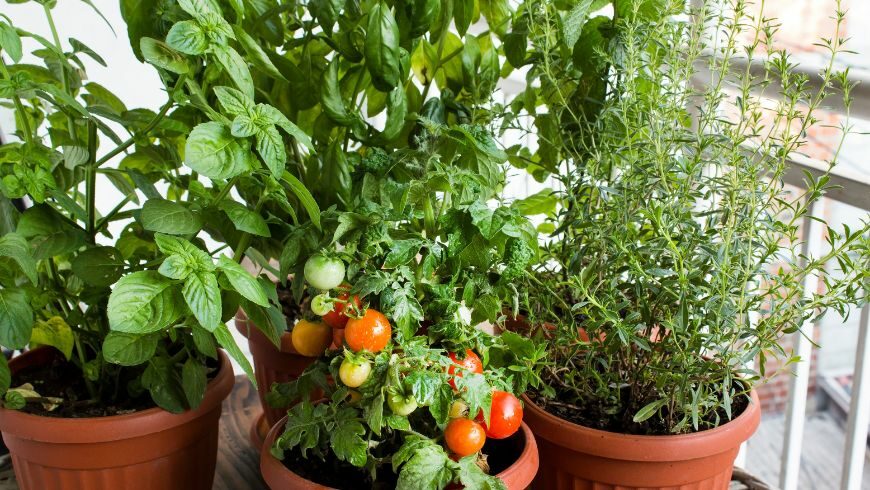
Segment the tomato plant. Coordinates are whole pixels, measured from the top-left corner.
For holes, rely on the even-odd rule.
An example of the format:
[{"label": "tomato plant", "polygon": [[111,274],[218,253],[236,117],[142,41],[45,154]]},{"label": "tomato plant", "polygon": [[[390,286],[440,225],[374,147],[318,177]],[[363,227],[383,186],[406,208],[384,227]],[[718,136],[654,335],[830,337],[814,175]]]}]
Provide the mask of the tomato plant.
[{"label": "tomato plant", "polygon": [[479,413],[475,420],[484,426],[487,437],[495,439],[504,439],[512,435],[517,432],[521,425],[523,416],[523,410],[521,402],[513,394],[499,390],[493,391],[489,422],[485,422],[483,412]]},{"label": "tomato plant", "polygon": [[372,308],[367,308],[361,317],[349,319],[345,328],[345,341],[352,351],[357,352],[364,350],[371,352],[378,352],[385,348],[391,339],[392,329],[389,321],[385,315]]},{"label": "tomato plant", "polygon": [[481,450],[486,440],[486,436],[484,428],[478,423],[472,420],[465,418],[456,418],[451,420],[445,429],[444,434],[444,439],[449,449],[455,454],[461,457],[469,456],[478,452]]}]

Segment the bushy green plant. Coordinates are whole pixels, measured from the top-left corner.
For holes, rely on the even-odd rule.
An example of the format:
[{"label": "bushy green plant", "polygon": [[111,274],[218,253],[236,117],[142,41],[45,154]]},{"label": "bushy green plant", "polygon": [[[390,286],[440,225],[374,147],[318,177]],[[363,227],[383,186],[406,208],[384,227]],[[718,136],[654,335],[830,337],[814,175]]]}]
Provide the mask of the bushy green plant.
[{"label": "bushy green plant", "polygon": [[[838,146],[821,176],[806,175],[803,190],[790,190],[782,181],[792,158],[806,150],[808,129],[820,124],[818,112],[829,98],[842,97],[848,112],[851,91],[847,71],[837,71],[835,57],[843,48],[843,12],[838,2],[831,10],[838,30],[818,43],[831,57],[819,74],[821,85],[814,89],[786,52],[775,46],[776,21],[754,12],[747,1],[703,2],[691,9],[683,1],[612,1],[613,14],[589,14],[607,2],[581,2],[568,11],[557,3],[530,1],[520,7],[522,34],[528,38],[529,79],[539,80],[513,103],[516,125],[531,116],[542,142],[536,155],[523,159],[534,171],[556,172],[565,190],[559,193],[560,209],[545,265],[528,281],[535,289],[527,306],[531,322],[557,325],[550,347],[551,364],[541,368],[548,387],[535,398],[545,407],[589,426],[628,433],[684,433],[724,425],[745,407],[751,387],[766,377],[765,364],[771,358],[793,359],[780,340],[830,309],[844,315],[867,300],[868,220],[859,229],[824,227],[827,244],[822,254],[808,257],[801,247],[800,226],[812,207],[830,188],[829,175],[836,166]],[[806,295],[801,285],[808,276],[819,276],[824,288]],[[848,115],[839,128],[844,138],[849,131]]]},{"label": "bushy green plant", "polygon": [[[59,39],[52,14],[53,2],[41,2],[53,39],[16,28],[5,15],[0,22],[0,97],[14,109],[17,141],[0,146],[0,206],[3,214],[0,242],[0,344],[13,349],[46,344],[56,347],[81,373],[82,399],[58,399],[63,415],[69,407],[142,407],[134,401],[150,398],[159,406],[175,413],[198,406],[204,396],[209,370],[215,366],[218,345],[224,347],[251,375],[251,368],[223,323],[236,312],[239,302],[261,308],[277,302],[274,286],[252,276],[235,261],[207,248],[199,235],[210,215],[225,210],[241,230],[257,232],[262,224],[224,191],[208,194],[196,176],[182,171],[180,151],[187,143],[189,157],[201,151],[195,165],[207,177],[224,177],[226,160],[202,150],[219,146],[223,133],[215,130],[197,144],[203,130],[191,128],[183,75],[175,81],[160,112],[126,108],[125,103],[96,81],[85,82],[83,55],[104,64],[97,52],[71,38],[68,51]],[[0,383],[7,408],[23,408],[29,401],[40,402],[45,394],[10,386],[10,372],[1,356]],[[101,175],[123,195],[105,215],[95,209]],[[33,53],[44,65],[22,63],[22,38],[40,45]],[[12,206],[11,199],[28,198],[32,205],[20,213]],[[110,224],[124,224],[120,232],[110,231]],[[123,154],[118,166],[106,164]]]}]

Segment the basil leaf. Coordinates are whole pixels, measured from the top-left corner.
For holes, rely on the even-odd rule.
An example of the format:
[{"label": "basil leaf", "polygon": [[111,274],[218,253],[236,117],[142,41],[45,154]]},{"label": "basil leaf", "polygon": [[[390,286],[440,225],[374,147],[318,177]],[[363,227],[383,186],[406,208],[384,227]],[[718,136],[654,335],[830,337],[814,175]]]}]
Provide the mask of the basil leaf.
[{"label": "basil leaf", "polygon": [[254,87],[252,78],[247,63],[234,48],[223,46],[213,46],[213,53],[230,78],[243,93],[253,100],[254,97]]},{"label": "basil leaf", "polygon": [[208,122],[196,126],[188,137],[185,148],[185,163],[193,170],[211,179],[228,179],[253,169],[256,164],[254,155],[247,146],[243,146],[231,134],[229,128],[219,122]]},{"label": "basil leaf", "polygon": [[124,276],[118,281],[109,297],[107,309],[107,314],[111,331],[115,331],[140,334],[155,332],[164,328],[179,318],[183,311],[183,307],[178,300],[178,295],[173,281],[163,277],[156,271],[139,271]]},{"label": "basil leaf", "polygon": [[371,75],[373,84],[381,91],[388,92],[399,85],[401,74],[399,46],[400,35],[398,26],[389,6],[381,1],[370,9],[364,49],[367,67]]},{"label": "basil leaf", "polygon": [[186,60],[182,55],[167,44],[151,38],[143,37],[140,41],[140,50],[145,60],[158,68],[163,69],[178,74],[184,74],[189,72],[189,67]]},{"label": "basil leaf", "polygon": [[106,247],[102,246],[92,248],[78,254],[73,260],[71,264],[71,268],[74,274],[90,285],[98,287],[106,287],[115,283],[122,275],[126,265],[120,251],[113,247]]},{"label": "basil leaf", "polygon": [[197,408],[201,403],[205,394],[208,380],[204,366],[193,358],[189,357],[185,362],[182,368],[182,387],[191,409]]},{"label": "basil leaf", "polygon": [[37,271],[37,264],[31,254],[29,245],[25,239],[20,235],[16,233],[10,233],[0,237],[0,256],[4,257],[8,257],[14,260],[22,271],[35,286],[38,280]]},{"label": "basil leaf", "polygon": [[208,272],[195,272],[187,277],[182,288],[182,294],[189,308],[198,321],[206,330],[213,331],[221,324],[221,300],[220,291],[215,274]]},{"label": "basil leaf", "polygon": [[222,256],[219,258],[217,266],[224,274],[234,289],[245,298],[258,305],[265,307],[269,307],[269,301],[267,296],[257,279],[240,265],[232,260]]},{"label": "basil leaf", "polygon": [[[167,35],[166,42],[170,47],[182,53],[190,55],[202,55],[207,51],[209,44],[204,31],[197,22],[190,20],[186,20],[174,24]],[[145,53],[143,52],[143,58]]]},{"label": "basil leaf", "polygon": [[264,219],[258,214],[239,203],[234,201],[223,201],[220,205],[221,210],[223,210],[233,223],[237,230],[260,236],[270,237],[271,233]]},{"label": "basil leaf", "polygon": [[163,199],[150,199],[144,203],[140,216],[140,220],[144,229],[154,232],[176,235],[196,234],[202,227],[202,220],[198,215],[193,213],[180,203]]},{"label": "basil leaf", "polygon": [[31,336],[34,315],[27,296],[23,291],[10,289],[0,289],[0,345],[12,349],[20,349],[26,346]]},{"label": "basil leaf", "polygon": [[104,359],[111,363],[123,366],[134,366],[142,364],[146,362],[154,356],[158,344],[159,336],[155,334],[151,334],[141,335],[123,332],[109,332],[103,343],[102,350]]}]

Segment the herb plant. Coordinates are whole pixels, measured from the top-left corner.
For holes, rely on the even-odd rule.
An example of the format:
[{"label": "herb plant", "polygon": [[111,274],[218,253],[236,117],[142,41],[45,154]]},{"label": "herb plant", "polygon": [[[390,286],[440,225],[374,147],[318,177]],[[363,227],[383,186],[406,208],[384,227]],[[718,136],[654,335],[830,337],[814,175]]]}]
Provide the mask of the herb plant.
[{"label": "herb plant", "polygon": [[[782,182],[792,159],[807,148],[807,131],[819,123],[818,111],[830,97],[841,97],[849,108],[848,71],[837,71],[835,57],[843,48],[843,13],[838,1],[833,15],[838,30],[818,43],[831,57],[820,73],[822,84],[816,90],[797,71],[787,52],[775,46],[776,20],[752,12],[748,2],[704,2],[690,10],[683,1],[612,1],[613,14],[593,13],[606,2],[581,2],[566,11],[558,3],[527,1],[519,8],[516,34],[528,43],[514,55],[530,63],[529,79],[537,81],[512,103],[514,126],[531,119],[542,144],[535,155],[517,153],[517,161],[536,173],[555,172],[564,190],[557,194],[560,206],[544,262],[527,282],[531,300],[525,307],[533,325],[553,324],[548,364],[540,368],[547,385],[534,399],[548,410],[585,425],[623,433],[657,434],[699,431],[726,423],[745,408],[752,385],[766,378],[765,364],[769,358],[790,356],[779,340],[830,309],[844,315],[867,300],[868,220],[858,229],[825,227],[827,246],[821,254],[810,257],[802,247],[799,225],[830,187],[829,176],[836,166],[838,145],[821,176],[806,175],[803,190],[791,190]],[[818,276],[825,288],[805,295],[801,285],[808,276]],[[838,127],[844,137],[849,131],[848,117]],[[754,68],[736,70],[738,62]]]},{"label": "herb plant", "polygon": [[[97,407],[97,415],[111,414],[109,407],[140,408],[153,402],[172,413],[199,406],[205,393],[209,371],[221,345],[250,373],[250,367],[224,323],[242,303],[262,308],[278,302],[272,284],[252,276],[234,260],[207,249],[198,236],[208,218],[220,210],[229,214],[242,233],[261,225],[224,191],[210,194],[195,174],[182,170],[180,149],[188,146],[188,158],[200,151],[194,170],[207,177],[224,177],[238,168],[222,166],[229,160],[205,151],[220,143],[220,130],[191,129],[183,74],[176,79],[160,112],[127,108],[121,100],[96,82],[85,82],[83,55],[104,64],[98,53],[73,38],[67,51],[56,33],[51,2],[41,2],[53,39],[17,29],[5,15],[0,22],[0,98],[15,111],[17,141],[0,146],[0,205],[4,214],[0,231],[0,345],[14,349],[52,344],[79,370],[82,389],[66,398],[52,401],[64,416],[76,407]],[[10,373],[4,357],[0,369],[0,383],[6,408],[24,408],[28,401],[43,402],[47,396],[25,387],[10,388]],[[100,213],[94,204],[101,185],[112,184],[124,196],[107,213]],[[22,38],[40,45],[33,53],[45,66],[22,63]],[[33,205],[20,213],[10,203],[17,198],[27,198]],[[205,131],[216,138],[207,142],[197,139]],[[117,166],[106,165],[114,158],[123,156]],[[112,224],[122,224],[119,234],[110,230]],[[253,155],[243,161],[253,167]]]}]

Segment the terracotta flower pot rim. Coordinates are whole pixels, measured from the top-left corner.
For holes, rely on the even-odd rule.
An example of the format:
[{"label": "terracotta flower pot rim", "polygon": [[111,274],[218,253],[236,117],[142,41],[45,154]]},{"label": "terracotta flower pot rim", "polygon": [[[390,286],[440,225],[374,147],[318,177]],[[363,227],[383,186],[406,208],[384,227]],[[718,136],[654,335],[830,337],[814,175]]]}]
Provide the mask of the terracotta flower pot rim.
[{"label": "terracotta flower pot rim", "polygon": [[[15,410],[0,408],[0,424],[4,433],[8,433],[22,438],[60,444],[75,444],[109,442],[138,437],[155,432],[154,428],[159,426],[161,430],[169,430],[185,424],[220,405],[232,390],[235,381],[232,366],[226,354],[218,349],[219,369],[217,375],[209,381],[203,401],[197,409],[175,414],[156,407],[128,414],[98,417],[63,418],[39,416]],[[86,431],[81,430],[83,426],[87,427]]]},{"label": "terracotta flower pot rim", "polygon": [[536,427],[535,436],[575,451],[620,460],[665,462],[698,459],[728,451],[751,437],[760,422],[760,401],[756,392],[752,389],[750,402],[744,411],[736,418],[718,427],[694,433],[674,435],[639,435],[618,433],[595,429],[576,424],[551,414],[537,405],[525,395],[522,396],[526,409],[527,418],[533,427],[537,426],[535,419],[550,426],[546,430]]},{"label": "terracotta flower pot rim", "polygon": [[[311,490],[318,489],[327,489],[336,490],[329,487],[315,483],[300,476],[290,470],[280,461],[272,455],[270,449],[285,425],[287,417],[285,416],[270,430],[265,439],[261,452],[261,472],[268,486],[270,479],[270,475],[274,478],[279,477],[292,484],[289,488],[307,489]],[[521,479],[522,473],[527,471],[522,463],[530,460],[534,460],[534,469],[527,481],[531,483],[531,478],[538,469],[538,452],[534,434],[524,421],[521,426],[525,440],[524,448],[514,462],[507,468],[496,475],[506,482],[514,478]]]}]

